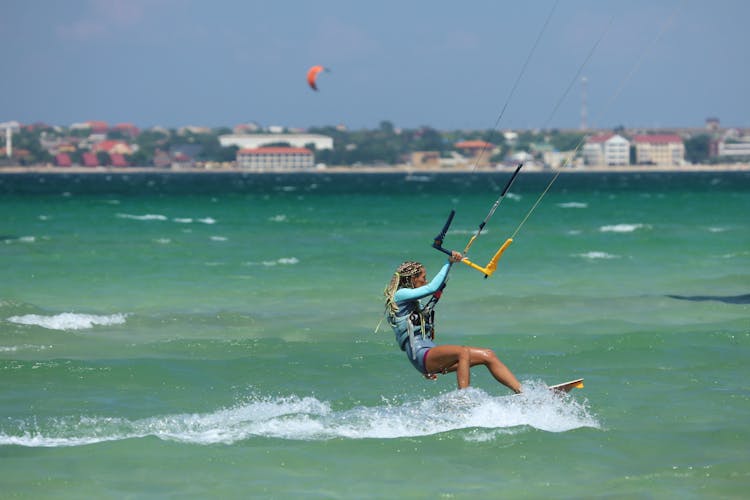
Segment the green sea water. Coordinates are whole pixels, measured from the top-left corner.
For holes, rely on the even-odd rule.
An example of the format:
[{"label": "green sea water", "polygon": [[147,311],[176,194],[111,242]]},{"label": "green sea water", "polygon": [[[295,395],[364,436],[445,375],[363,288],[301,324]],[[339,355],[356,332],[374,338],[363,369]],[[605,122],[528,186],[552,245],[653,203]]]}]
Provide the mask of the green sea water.
[{"label": "green sea water", "polygon": [[[452,208],[457,212],[444,246],[462,249],[498,196],[510,173],[493,174],[85,175],[2,175],[0,186],[0,498],[428,498],[747,498],[750,476],[750,175],[741,172],[661,174],[562,174],[533,211],[551,175],[523,172],[471,250],[472,259],[482,264],[518,229],[496,272],[488,279],[466,266],[456,265],[438,309],[437,341],[493,348],[524,384],[525,394],[513,396],[480,367],[473,369],[472,389],[457,392],[454,375],[427,382],[412,368],[386,328],[373,334],[382,314],[382,290],[396,266],[405,259],[421,260],[432,275],[446,259],[430,246]],[[562,397],[552,395],[544,385],[585,377],[585,388]]]}]

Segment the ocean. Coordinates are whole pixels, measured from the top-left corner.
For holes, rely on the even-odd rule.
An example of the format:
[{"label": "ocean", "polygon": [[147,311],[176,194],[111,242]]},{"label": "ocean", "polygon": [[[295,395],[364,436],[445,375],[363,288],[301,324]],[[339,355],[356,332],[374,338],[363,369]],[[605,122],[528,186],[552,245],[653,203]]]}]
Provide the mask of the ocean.
[{"label": "ocean", "polygon": [[[457,212],[443,246],[462,250],[499,195],[511,172],[460,174],[4,174],[0,180],[0,498],[747,498],[750,478],[750,174],[746,172],[561,174],[535,208],[552,174],[523,171],[469,252],[472,260],[484,265],[509,235],[516,235],[491,278],[456,263],[438,309],[437,342],[491,347],[525,385],[523,395],[513,395],[480,367],[472,369],[472,388],[458,392],[454,374],[427,381],[412,368],[386,326],[374,333],[383,312],[382,291],[401,260],[420,260],[431,277],[446,259],[430,245],[453,208]],[[586,386],[561,397],[545,386],[583,376]]]}]

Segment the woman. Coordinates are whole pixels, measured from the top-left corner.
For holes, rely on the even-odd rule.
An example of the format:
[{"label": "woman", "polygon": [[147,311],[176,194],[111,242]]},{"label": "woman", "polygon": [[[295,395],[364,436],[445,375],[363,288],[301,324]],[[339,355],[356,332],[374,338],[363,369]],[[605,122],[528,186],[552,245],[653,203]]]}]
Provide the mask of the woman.
[{"label": "woman", "polygon": [[[434,343],[434,308],[444,287],[451,264],[462,260],[463,256],[458,252],[453,251],[448,261],[431,281],[427,284],[425,268],[420,263],[409,261],[402,263],[397,269],[384,293],[386,314],[389,322],[395,333],[396,340],[401,350],[405,351],[412,365],[427,378],[436,379],[438,373],[456,372],[458,388],[462,389],[470,386],[470,367],[478,365],[485,365],[495,379],[517,393],[521,393],[521,385],[513,374],[497,357],[491,349],[454,345],[438,345]],[[430,300],[423,306],[419,300],[431,296]]]}]

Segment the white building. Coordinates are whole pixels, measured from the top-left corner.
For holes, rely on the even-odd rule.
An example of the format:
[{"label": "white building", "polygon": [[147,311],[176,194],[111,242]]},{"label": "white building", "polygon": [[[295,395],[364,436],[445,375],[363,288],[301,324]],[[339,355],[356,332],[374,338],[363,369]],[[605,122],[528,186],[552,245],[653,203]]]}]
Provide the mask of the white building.
[{"label": "white building", "polygon": [[241,149],[247,149],[258,148],[274,144],[287,143],[292,147],[303,148],[311,144],[318,150],[333,149],[333,139],[327,136],[316,134],[232,134],[219,136],[219,140],[222,147],[236,146]]},{"label": "white building", "polygon": [[636,153],[636,163],[640,165],[673,166],[684,164],[685,150],[683,141],[680,136],[672,134],[655,134],[651,135],[638,135],[634,137]]},{"label": "white building", "polygon": [[722,141],[718,143],[717,154],[718,156],[729,157],[750,157],[750,141],[744,142],[728,142]]},{"label": "white building", "polygon": [[630,161],[630,142],[626,139],[618,134],[604,134],[590,137],[586,142],[583,148],[583,156],[586,165],[600,165],[614,166],[629,165]]},{"label": "white building", "polygon": [[278,170],[291,170],[312,169],[314,166],[314,157],[313,152],[306,148],[288,147],[263,147],[259,148],[250,148],[242,149],[237,152],[237,166],[242,169],[246,169],[255,171]]}]

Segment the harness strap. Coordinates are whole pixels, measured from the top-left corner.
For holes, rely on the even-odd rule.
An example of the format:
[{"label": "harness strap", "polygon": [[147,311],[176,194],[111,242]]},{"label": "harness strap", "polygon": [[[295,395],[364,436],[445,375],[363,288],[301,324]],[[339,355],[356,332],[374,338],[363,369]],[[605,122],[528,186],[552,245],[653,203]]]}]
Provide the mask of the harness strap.
[{"label": "harness strap", "polygon": [[[420,309],[409,315],[407,319],[407,330],[412,354],[411,355],[412,359],[416,360],[415,338],[414,325],[411,318],[414,314],[418,314],[420,329],[420,335],[423,339],[426,333],[427,327],[423,313],[424,309]],[[430,335],[430,339],[434,339],[434,335],[431,331]],[[430,311],[431,315],[434,315],[434,311]],[[434,331],[434,326],[432,326],[432,330]]]}]

